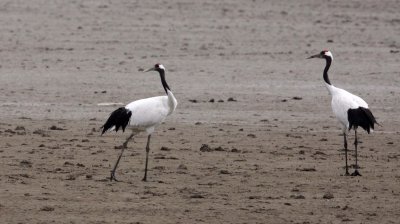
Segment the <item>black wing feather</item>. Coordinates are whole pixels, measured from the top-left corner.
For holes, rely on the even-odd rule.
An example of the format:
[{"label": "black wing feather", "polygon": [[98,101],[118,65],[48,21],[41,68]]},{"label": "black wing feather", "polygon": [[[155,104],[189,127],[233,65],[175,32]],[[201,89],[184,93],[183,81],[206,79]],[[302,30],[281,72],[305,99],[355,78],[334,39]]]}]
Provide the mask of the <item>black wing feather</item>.
[{"label": "black wing feather", "polygon": [[348,111],[349,131],[353,126],[355,130],[358,126],[360,126],[369,133],[371,129],[374,129],[374,124],[377,123],[377,122],[371,111],[368,108],[360,107],[356,109],[349,109]]},{"label": "black wing feather", "polygon": [[102,133],[102,135],[107,131],[111,129],[111,128],[115,126],[115,131],[117,132],[121,126],[123,132],[124,132],[126,127],[129,123],[132,113],[132,112],[124,107],[121,107],[116,110],[112,112],[106,122],[101,128],[103,128]]}]

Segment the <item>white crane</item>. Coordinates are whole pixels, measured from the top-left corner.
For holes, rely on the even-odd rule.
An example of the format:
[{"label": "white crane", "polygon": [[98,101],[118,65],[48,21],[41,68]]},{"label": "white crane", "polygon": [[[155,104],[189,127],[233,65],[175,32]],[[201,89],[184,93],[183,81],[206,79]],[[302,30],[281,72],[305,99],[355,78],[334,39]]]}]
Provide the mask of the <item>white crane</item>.
[{"label": "white crane", "polygon": [[110,181],[114,180],[117,181],[115,177],[115,172],[124,151],[127,146],[128,142],[132,139],[134,135],[140,132],[146,132],[148,137],[147,141],[146,150],[145,173],[142,180],[146,182],[147,178],[148,157],[150,149],[150,138],[156,127],[164,121],[168,115],[172,114],[176,108],[177,104],[177,101],[170,89],[165,79],[165,67],[161,64],[156,64],[155,66],[145,71],[145,72],[152,71],[158,71],[161,79],[161,82],[166,93],[164,96],[159,96],[137,100],[130,103],[124,107],[119,108],[113,112],[102,127],[102,135],[107,131],[115,130],[117,132],[121,127],[123,132],[127,126],[132,130],[132,133],[123,144],[121,152],[117,160],[111,173]]},{"label": "white crane", "polygon": [[329,50],[324,50],[319,53],[308,58],[308,59],[315,58],[320,58],[326,60],[326,64],[325,68],[323,72],[323,77],[326,86],[332,98],[331,104],[333,112],[339,121],[343,126],[344,143],[346,166],[346,171],[345,176],[349,175],[348,169],[347,158],[347,139],[346,135],[353,127],[355,134],[355,139],[354,143],[355,149],[355,171],[350,175],[355,176],[361,176],[358,170],[357,151],[357,146],[358,142],[357,135],[357,128],[360,126],[369,133],[374,130],[374,123],[378,124],[370,110],[368,108],[368,104],[361,98],[345,90],[336,87],[332,85],[329,79],[328,75],[328,71],[332,62],[333,58],[332,54]]}]

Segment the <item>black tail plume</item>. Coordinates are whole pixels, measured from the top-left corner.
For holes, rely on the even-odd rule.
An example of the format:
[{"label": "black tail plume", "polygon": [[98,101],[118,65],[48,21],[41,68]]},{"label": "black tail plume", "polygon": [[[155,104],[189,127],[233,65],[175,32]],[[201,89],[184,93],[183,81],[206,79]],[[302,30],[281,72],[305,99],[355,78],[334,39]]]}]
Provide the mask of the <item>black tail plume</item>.
[{"label": "black tail plume", "polygon": [[113,127],[115,126],[115,131],[117,132],[121,126],[124,133],[126,127],[128,124],[130,120],[132,113],[132,112],[124,107],[121,107],[119,108],[110,114],[110,117],[107,119],[106,123],[100,128],[103,128],[102,132],[101,136],[102,135],[107,131]]},{"label": "black tail plume", "polygon": [[374,117],[372,113],[368,108],[360,107],[356,109],[349,109],[348,111],[349,131],[353,126],[355,130],[358,126],[360,126],[369,133],[371,129],[374,129],[374,123],[378,124]]}]

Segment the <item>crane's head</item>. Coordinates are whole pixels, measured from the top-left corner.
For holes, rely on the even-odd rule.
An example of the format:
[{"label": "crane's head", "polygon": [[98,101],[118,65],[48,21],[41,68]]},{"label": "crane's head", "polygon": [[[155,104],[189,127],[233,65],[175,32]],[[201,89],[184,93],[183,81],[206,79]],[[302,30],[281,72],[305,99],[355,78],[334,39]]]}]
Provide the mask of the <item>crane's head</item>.
[{"label": "crane's head", "polygon": [[149,69],[144,71],[144,72],[155,71],[159,71],[157,72],[164,71],[165,71],[165,67],[161,64],[157,64],[159,63],[155,64],[152,68]]},{"label": "crane's head", "polygon": [[322,51],[318,54],[308,57],[307,59],[316,58],[326,59],[328,58],[333,59],[333,57],[332,53],[328,50],[324,50]]}]

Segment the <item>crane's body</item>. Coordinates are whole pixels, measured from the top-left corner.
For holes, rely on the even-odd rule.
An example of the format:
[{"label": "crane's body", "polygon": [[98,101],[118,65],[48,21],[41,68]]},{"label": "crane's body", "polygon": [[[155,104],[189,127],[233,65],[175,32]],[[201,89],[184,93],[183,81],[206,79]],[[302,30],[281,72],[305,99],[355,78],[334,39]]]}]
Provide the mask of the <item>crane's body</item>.
[{"label": "crane's body", "polygon": [[361,176],[358,170],[357,157],[357,146],[358,142],[357,137],[357,128],[360,126],[369,133],[374,130],[374,124],[377,123],[371,111],[369,110],[368,105],[363,99],[343,89],[333,86],[330,81],[328,75],[328,71],[332,62],[333,57],[331,52],[325,50],[308,58],[321,58],[326,60],[326,65],[323,73],[323,77],[326,86],[329,92],[332,97],[331,103],[332,109],[334,114],[338,120],[342,125],[343,129],[345,154],[346,165],[345,167],[346,171],[345,175],[349,175],[348,169],[347,158],[347,138],[346,136],[349,130],[354,129],[355,133],[355,139],[354,143],[355,147],[355,156],[356,160],[355,169],[354,173],[350,174],[353,176]]},{"label": "crane's body", "polygon": [[332,107],[333,112],[336,117],[343,126],[343,130],[347,132],[350,128],[348,116],[348,109],[357,110],[359,107],[368,108],[368,104],[361,98],[343,89],[338,88],[332,85],[327,85],[327,87],[332,97],[331,105]]},{"label": "crane's body", "polygon": [[175,109],[177,105],[177,102],[172,92],[167,90],[168,95],[164,96],[158,96],[134,101],[125,106],[126,109],[132,112],[132,118],[130,121],[128,129],[129,128],[136,132],[141,132],[145,131],[148,135],[149,134],[153,133],[155,128],[165,120]]},{"label": "crane's body", "polygon": [[146,71],[158,71],[160,75],[162,84],[167,95],[147,98],[134,101],[128,104],[124,107],[120,107],[112,113],[103,126],[102,134],[108,131],[114,130],[117,132],[121,127],[123,132],[127,128],[131,130],[132,134],[127,139],[123,145],[121,153],[111,173],[110,180],[116,180],[115,175],[115,171],[122,156],[124,150],[127,146],[127,143],[132,139],[135,134],[146,131],[148,138],[146,149],[146,156],[145,175],[142,181],[146,181],[147,177],[147,169],[150,138],[156,127],[164,121],[168,115],[172,114],[176,108],[177,104],[177,101],[165,80],[165,70],[164,66],[160,64],[156,64],[155,67]]}]

